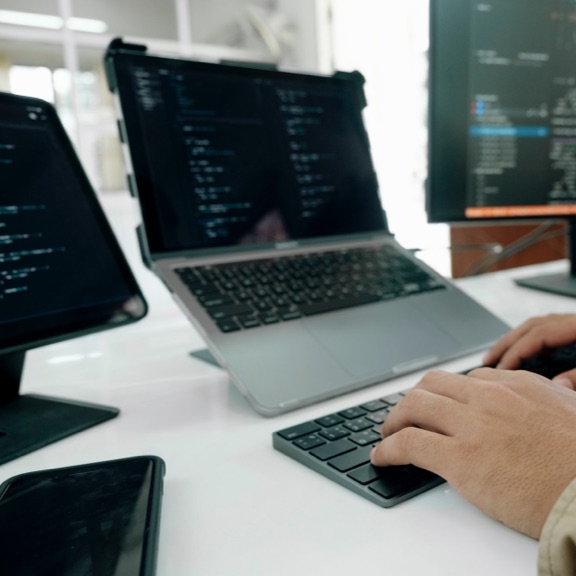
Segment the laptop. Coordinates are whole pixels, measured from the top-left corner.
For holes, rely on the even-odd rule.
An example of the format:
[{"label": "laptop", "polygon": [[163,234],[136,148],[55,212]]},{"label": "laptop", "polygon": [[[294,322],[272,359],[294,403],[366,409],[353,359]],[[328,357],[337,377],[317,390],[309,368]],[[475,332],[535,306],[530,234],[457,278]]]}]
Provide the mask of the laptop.
[{"label": "laptop", "polygon": [[[124,145],[129,186],[141,209],[140,243],[144,261],[161,280],[206,341],[207,348],[255,410],[270,417],[486,348],[509,327],[400,245],[387,227],[362,114],[366,105],[362,76],[357,72],[328,75],[305,74],[230,63],[201,62],[149,54],[144,46],[126,44],[116,38],[105,54],[107,79],[117,103],[119,134]],[[375,286],[355,272],[393,267],[397,294],[385,282]],[[299,298],[289,291],[303,286]],[[349,280],[356,283],[351,290],[342,285]],[[337,289],[336,303],[326,300]]]}]

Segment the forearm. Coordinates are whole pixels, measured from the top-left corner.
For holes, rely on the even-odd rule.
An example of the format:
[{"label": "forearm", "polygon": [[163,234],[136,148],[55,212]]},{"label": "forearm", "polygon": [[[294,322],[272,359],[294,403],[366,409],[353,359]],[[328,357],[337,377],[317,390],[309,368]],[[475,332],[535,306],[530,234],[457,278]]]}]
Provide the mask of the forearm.
[{"label": "forearm", "polygon": [[540,540],[538,566],[538,576],[574,576],[576,572],[576,478],[568,486],[563,492],[555,504],[544,525]]}]

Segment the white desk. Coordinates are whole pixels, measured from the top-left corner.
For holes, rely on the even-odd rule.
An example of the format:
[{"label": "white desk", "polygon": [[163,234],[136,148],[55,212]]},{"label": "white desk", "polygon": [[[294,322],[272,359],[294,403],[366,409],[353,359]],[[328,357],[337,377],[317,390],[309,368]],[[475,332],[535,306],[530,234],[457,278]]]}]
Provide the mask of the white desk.
[{"label": "white desk", "polygon": [[[224,372],[188,356],[189,350],[202,348],[202,341],[157,280],[141,265],[134,238],[131,205],[124,200],[113,201],[112,222],[132,263],[151,307],[149,316],[135,325],[39,349],[28,354],[22,392],[35,392],[111,405],[121,409],[120,417],[1,466],[0,481],[21,472],[147,453],[160,455],[167,463],[158,564],[158,576],[347,575],[361,571],[385,575],[469,576],[480,575],[525,576],[536,572],[537,543],[487,518],[445,484],[392,509],[382,509],[272,449],[271,432],[412,386],[419,375],[405,377],[270,420],[256,414],[230,384]],[[576,311],[576,301],[516,287],[511,278],[534,273],[534,267],[459,281],[461,287],[513,325],[532,315],[556,311]],[[480,363],[480,355],[444,364],[447,369],[462,370]],[[564,262],[535,267],[546,271],[565,267]]]}]

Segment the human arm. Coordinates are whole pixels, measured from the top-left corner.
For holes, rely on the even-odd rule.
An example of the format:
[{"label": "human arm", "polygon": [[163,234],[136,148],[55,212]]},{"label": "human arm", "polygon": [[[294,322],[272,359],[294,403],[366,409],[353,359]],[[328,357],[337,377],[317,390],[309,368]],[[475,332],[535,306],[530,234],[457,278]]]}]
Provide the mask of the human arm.
[{"label": "human arm", "polygon": [[[576,314],[552,314],[544,316],[536,317],[530,319],[506,334],[495,343],[485,356],[483,361],[484,365],[508,370],[518,368],[523,360],[527,359],[539,354],[570,344],[576,343]],[[555,376],[555,380],[569,380],[576,384],[576,368]]]},{"label": "human arm", "polygon": [[566,387],[525,371],[508,371],[480,368],[466,376],[438,371],[428,373],[415,388],[391,411],[382,428],[382,440],[372,452],[372,463],[377,466],[411,464],[427,469],[443,477],[463,496],[487,514],[532,537],[538,538],[548,514],[564,489],[576,476],[576,393]]}]

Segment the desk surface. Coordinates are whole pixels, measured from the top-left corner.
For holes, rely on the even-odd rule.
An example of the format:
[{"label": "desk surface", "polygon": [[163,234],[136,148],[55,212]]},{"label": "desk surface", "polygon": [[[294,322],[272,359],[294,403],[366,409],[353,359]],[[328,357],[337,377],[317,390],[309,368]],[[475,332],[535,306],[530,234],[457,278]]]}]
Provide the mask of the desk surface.
[{"label": "desk surface", "polygon": [[[28,354],[22,390],[117,406],[121,411],[120,417],[1,466],[0,481],[21,472],[141,454],[158,454],[167,464],[157,572],[159,576],[201,576],[326,574],[348,576],[359,569],[385,575],[423,574],[430,576],[524,575],[536,573],[537,543],[484,516],[446,484],[391,509],[382,509],[273,450],[271,432],[414,385],[421,372],[269,420],[256,414],[229,382],[225,373],[190,356],[189,351],[202,348],[201,339],[156,278],[140,262],[133,231],[135,217],[131,202],[118,198],[104,204],[150,304],[150,314],[138,324],[38,349]],[[457,281],[462,288],[513,326],[533,315],[554,312],[576,311],[576,301],[516,287],[512,279],[538,270],[553,271],[567,267],[564,261]],[[462,370],[480,363],[480,354],[442,365],[445,369]]]}]

